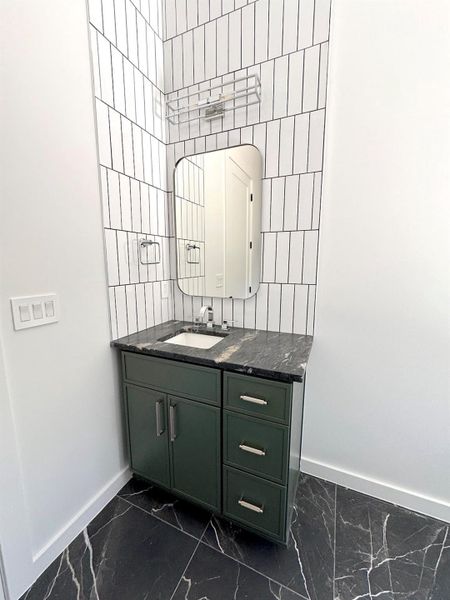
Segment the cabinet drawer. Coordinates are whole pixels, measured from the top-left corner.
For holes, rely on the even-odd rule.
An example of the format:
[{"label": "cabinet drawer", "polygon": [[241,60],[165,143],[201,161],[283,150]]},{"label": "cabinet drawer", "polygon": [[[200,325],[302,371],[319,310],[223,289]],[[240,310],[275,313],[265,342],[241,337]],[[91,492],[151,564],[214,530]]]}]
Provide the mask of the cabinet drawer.
[{"label": "cabinet drawer", "polygon": [[224,467],[223,479],[224,489],[223,511],[226,516],[274,538],[283,540],[285,531],[286,495],[286,488],[249,474],[244,473],[228,467]]},{"label": "cabinet drawer", "polygon": [[291,395],[291,385],[264,379],[229,373],[224,373],[224,407],[232,410],[236,410],[243,413],[273,420],[285,424],[289,424]]},{"label": "cabinet drawer", "polygon": [[199,400],[213,404],[220,405],[221,388],[220,383],[220,371],[216,369],[187,364],[181,362],[124,352],[122,356],[122,362],[123,374],[126,381],[162,390],[170,394],[186,397],[190,399]]},{"label": "cabinet drawer", "polygon": [[223,444],[224,462],[232,466],[244,469],[258,475],[269,478],[279,483],[286,483],[287,473],[287,464],[289,431],[288,427],[230,412],[224,411],[224,437]]}]

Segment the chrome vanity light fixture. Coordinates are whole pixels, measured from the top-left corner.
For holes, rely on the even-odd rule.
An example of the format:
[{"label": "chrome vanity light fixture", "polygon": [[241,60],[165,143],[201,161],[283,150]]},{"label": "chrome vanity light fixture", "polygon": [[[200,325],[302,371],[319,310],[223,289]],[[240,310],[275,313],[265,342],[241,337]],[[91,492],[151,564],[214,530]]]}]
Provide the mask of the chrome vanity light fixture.
[{"label": "chrome vanity light fixture", "polygon": [[178,97],[174,94],[169,94],[169,99],[166,103],[166,118],[171,125],[178,125],[201,119],[210,120],[223,117],[225,112],[241,109],[261,102],[261,84],[258,74],[253,74],[248,76],[238,77],[230,80],[207,88]]}]

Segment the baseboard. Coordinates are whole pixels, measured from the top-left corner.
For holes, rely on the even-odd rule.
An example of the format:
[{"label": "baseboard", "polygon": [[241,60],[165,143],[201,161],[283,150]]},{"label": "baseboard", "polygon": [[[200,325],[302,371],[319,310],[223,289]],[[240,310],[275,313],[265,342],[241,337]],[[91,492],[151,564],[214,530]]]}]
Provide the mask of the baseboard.
[{"label": "baseboard", "polygon": [[362,475],[341,469],[335,466],[322,463],[304,456],[301,460],[301,471],[308,474],[321,478],[351,489],[435,518],[446,522],[450,522],[450,504],[444,500],[425,496],[413,491],[394,486],[389,483],[362,476]]},{"label": "baseboard", "polygon": [[34,576],[35,581],[39,576],[61,553],[89,523],[110,501],[128,481],[131,477],[131,473],[128,467],[126,467],[109,481],[101,490],[84,505],[64,527],[60,529],[50,541],[33,556]]}]

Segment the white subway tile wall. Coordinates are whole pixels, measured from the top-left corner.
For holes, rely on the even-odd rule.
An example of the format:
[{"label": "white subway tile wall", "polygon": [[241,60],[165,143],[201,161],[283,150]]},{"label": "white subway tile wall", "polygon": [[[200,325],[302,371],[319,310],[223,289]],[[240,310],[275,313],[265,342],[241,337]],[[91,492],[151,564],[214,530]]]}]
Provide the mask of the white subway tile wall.
[{"label": "white subway tile wall", "polygon": [[[203,303],[213,303],[216,320],[231,319],[239,326],[298,333],[313,333],[315,304],[326,100],[330,0],[94,0],[90,0],[90,23],[108,273],[113,337],[118,337],[172,318],[191,320]],[[183,295],[174,281],[176,264],[172,208],[173,167],[178,158],[242,143],[253,143],[263,155],[262,280],[257,295],[247,300],[216,299]],[[232,78],[257,73],[262,80],[262,104],[230,112],[221,120],[167,126],[164,117],[165,99],[172,99],[196,91],[199,98],[207,96],[206,88],[217,83],[233,88]],[[138,239],[149,238],[161,244],[161,262],[156,265],[140,265]],[[162,283],[169,281],[169,298],[162,298]],[[196,294],[202,283],[192,278],[192,289]]]},{"label": "white subway tile wall", "polygon": [[205,292],[205,226],[204,203],[204,154],[183,159],[177,165],[175,177],[176,193],[175,197],[176,209],[177,263],[177,276],[179,284],[182,288],[184,293],[202,296]]},{"label": "white subway tile wall", "polygon": [[[96,105],[103,207],[112,334],[113,338],[133,333],[172,318],[174,313],[173,282],[170,247],[173,241],[172,211],[167,187],[165,103],[164,93],[163,44],[164,17],[163,0],[91,0],[89,6],[95,101]],[[160,244],[160,261],[156,264],[141,264],[140,239],[150,239]],[[158,255],[148,256],[151,251],[143,249],[142,261],[156,260]],[[163,282],[168,282],[168,297],[163,297]]]},{"label": "white subway tile wall", "polygon": [[[176,160],[193,152],[216,149],[239,143],[253,143],[261,151],[264,161],[262,228],[262,282],[256,296],[247,300],[215,300],[217,320],[225,314],[239,326],[298,333],[313,333],[315,302],[325,116],[330,0],[273,0],[205,2],[187,2],[187,11],[177,9],[183,2],[172,2],[166,16],[166,39],[164,43],[165,95],[170,101],[189,92],[199,92],[198,98],[206,97],[205,88],[216,83],[226,84],[233,77],[256,73],[261,77],[262,104],[227,113],[223,120],[206,121],[167,127],[168,170],[169,174]],[[179,298],[180,293],[175,285],[175,318],[190,320],[195,314],[195,307],[211,300],[207,298]],[[186,71],[186,64],[194,66]]]}]

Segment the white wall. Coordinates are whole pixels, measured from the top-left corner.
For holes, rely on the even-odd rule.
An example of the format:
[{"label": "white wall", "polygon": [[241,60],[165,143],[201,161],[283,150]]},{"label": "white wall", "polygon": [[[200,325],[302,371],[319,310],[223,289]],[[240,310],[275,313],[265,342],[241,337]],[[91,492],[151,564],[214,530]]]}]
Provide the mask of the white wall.
[{"label": "white wall", "polygon": [[[1,413],[0,438],[4,444],[8,433],[8,451],[21,466],[2,463],[1,481],[14,480],[15,489],[2,497],[0,536],[12,599],[17,596],[120,487],[126,476],[126,462],[123,452],[120,405],[114,352],[110,348],[107,288],[104,259],[86,9],[84,3],[67,0],[49,0],[45,3],[4,1],[1,12],[2,65],[1,80],[2,96],[1,119],[1,165],[0,264],[1,298],[0,315],[5,371],[1,377]],[[10,296],[57,292],[62,316],[57,324],[15,332],[12,327],[9,301]],[[14,450],[13,423],[20,456]],[[14,538],[13,533],[29,526],[29,530]]]},{"label": "white wall", "polygon": [[325,166],[324,196],[321,227],[316,333],[307,386],[303,469],[444,519],[450,519],[450,327],[449,166],[450,148],[450,39],[448,33],[450,6],[447,1],[359,0],[335,0],[332,23]]},{"label": "white wall", "polygon": [[[1,485],[0,508],[0,589],[5,588],[3,593],[6,597],[8,587],[19,590],[27,575],[33,571],[30,537],[28,518],[22,486],[21,467],[18,454],[18,446],[6,376],[2,341],[0,337],[0,477]],[[8,579],[6,575],[6,566],[8,566]],[[0,600],[5,599],[0,592]]]}]

